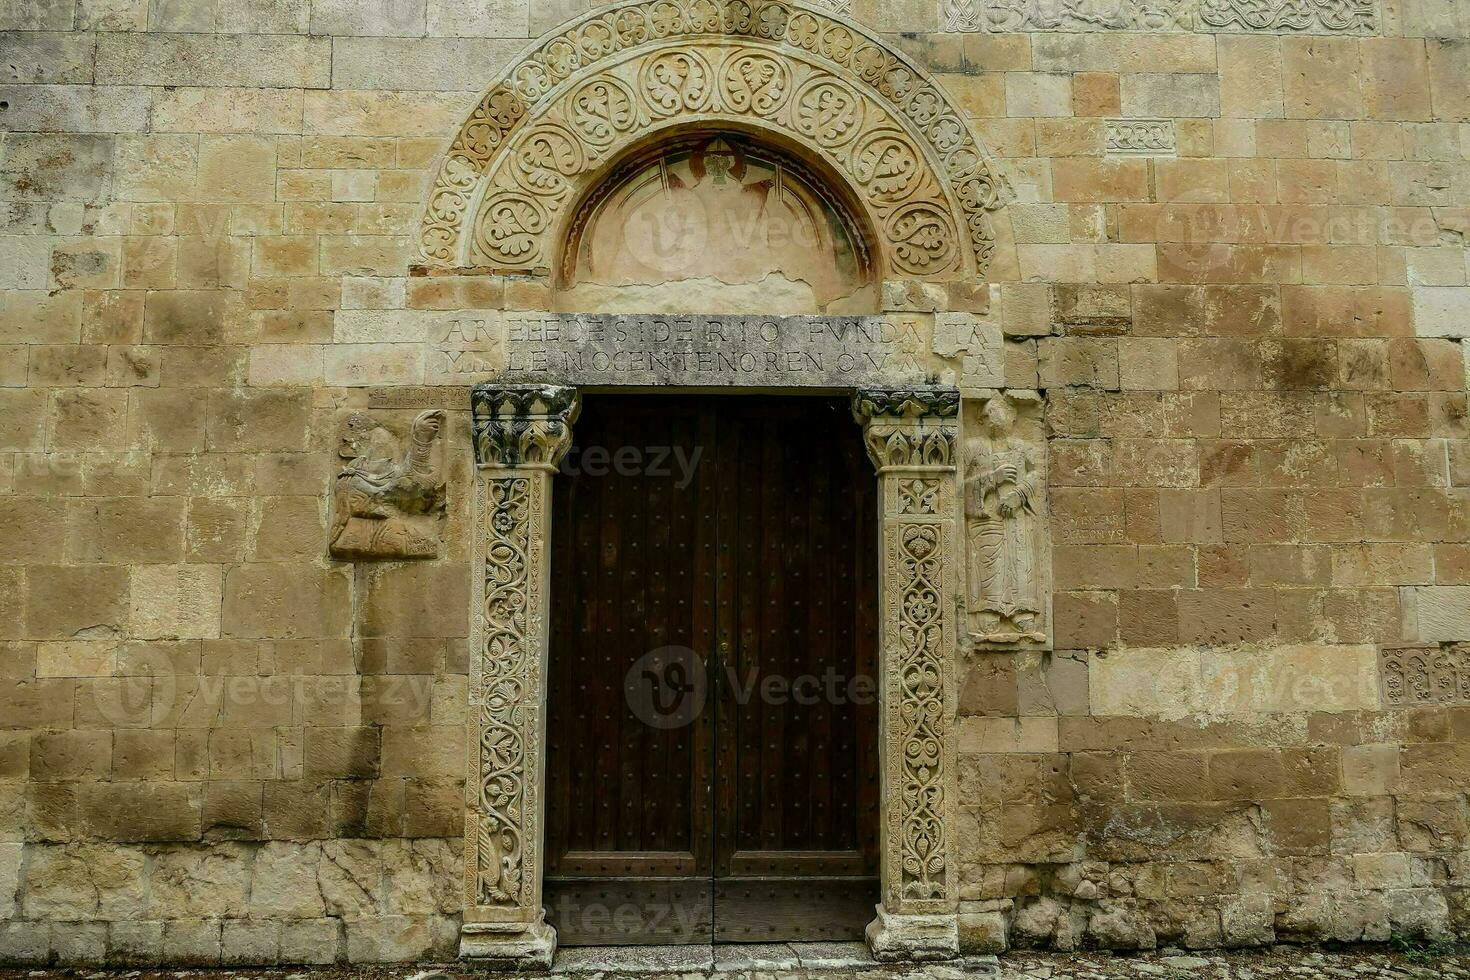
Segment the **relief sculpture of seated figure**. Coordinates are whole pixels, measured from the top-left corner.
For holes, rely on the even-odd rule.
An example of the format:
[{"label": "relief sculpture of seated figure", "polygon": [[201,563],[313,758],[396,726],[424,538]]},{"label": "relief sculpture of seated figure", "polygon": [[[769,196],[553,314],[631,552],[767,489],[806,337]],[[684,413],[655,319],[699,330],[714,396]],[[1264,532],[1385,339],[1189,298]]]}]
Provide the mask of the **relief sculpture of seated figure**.
[{"label": "relief sculpture of seated figure", "polygon": [[421,412],[411,423],[407,452],[399,453],[399,442],[389,430],[362,413],[355,413],[346,420],[338,455],[349,462],[334,479],[331,492],[332,511],[328,545],[331,557],[345,559],[436,558],[440,548],[438,519],[445,509],[445,484],[441,463],[435,451],[446,415],[441,409]]}]

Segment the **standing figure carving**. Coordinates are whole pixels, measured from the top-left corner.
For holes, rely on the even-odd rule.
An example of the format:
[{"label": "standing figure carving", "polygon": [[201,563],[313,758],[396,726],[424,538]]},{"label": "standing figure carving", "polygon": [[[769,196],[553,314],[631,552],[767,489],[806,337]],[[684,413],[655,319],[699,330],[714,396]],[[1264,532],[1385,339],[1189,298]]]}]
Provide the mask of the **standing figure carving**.
[{"label": "standing figure carving", "polygon": [[354,559],[424,558],[437,556],[440,546],[437,518],[445,509],[445,480],[435,449],[446,416],[442,409],[422,412],[411,423],[407,449],[400,454],[396,437],[364,413],[355,413],[346,420],[338,455],[349,462],[333,481],[329,551],[333,558]]},{"label": "standing figure carving", "polygon": [[1038,449],[1019,433],[1017,411],[1003,395],[988,399],[980,413],[980,436],[967,441],[968,470],[964,488],[969,567],[969,607],[976,640],[995,644],[1044,642],[1046,638],[1041,562],[1042,505],[1046,487]]}]

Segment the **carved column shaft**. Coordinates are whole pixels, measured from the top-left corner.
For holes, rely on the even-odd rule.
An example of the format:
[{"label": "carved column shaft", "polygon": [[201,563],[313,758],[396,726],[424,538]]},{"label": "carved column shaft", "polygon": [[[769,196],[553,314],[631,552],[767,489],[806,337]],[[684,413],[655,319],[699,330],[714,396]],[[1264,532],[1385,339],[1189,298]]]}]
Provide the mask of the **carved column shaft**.
[{"label": "carved column shaft", "polygon": [[880,478],[880,630],[882,819],[882,902],[867,937],[878,959],[946,959],[958,955],[957,900],[952,837],[956,804],[954,731],[957,699],[955,665],[958,642],[961,569],[957,472],[959,395],[955,389],[916,388],[865,390],[854,396],[854,414],[865,428],[865,441]]},{"label": "carved column shaft", "polygon": [[551,386],[476,387],[471,396],[477,469],[476,494],[478,529],[475,545],[475,609],[472,629],[469,697],[465,908],[461,954],[504,968],[548,968],[556,940],[542,909],[542,862],[544,795],[544,737],[547,677],[551,478],[571,443],[571,426],[580,407],[576,389]]}]

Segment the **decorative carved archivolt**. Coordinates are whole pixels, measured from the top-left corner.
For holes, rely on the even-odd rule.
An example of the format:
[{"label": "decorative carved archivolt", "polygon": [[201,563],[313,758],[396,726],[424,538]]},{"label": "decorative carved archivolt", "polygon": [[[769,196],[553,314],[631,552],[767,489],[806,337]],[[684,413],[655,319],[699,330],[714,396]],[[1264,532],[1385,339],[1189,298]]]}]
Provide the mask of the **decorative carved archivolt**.
[{"label": "decorative carved archivolt", "polygon": [[892,277],[945,279],[983,275],[994,249],[990,215],[1000,204],[998,181],[963,116],[924,72],[867,31],[828,10],[777,0],[631,0],[586,16],[543,40],[484,95],[452,144],[434,183],[420,235],[420,252],[426,265],[447,269],[487,266],[506,271],[543,272],[553,267],[569,213],[594,181],[624,150],[660,131],[677,127],[748,127],[798,144],[845,179],[861,202],[884,253],[885,272]]},{"label": "decorative carved archivolt", "polygon": [[541,842],[545,671],[547,643],[549,493],[552,474],[569,447],[579,403],[575,389],[549,386],[498,388],[478,386],[471,398],[476,458],[480,473],[475,490],[479,527],[475,543],[477,609],[472,626],[466,840],[466,922],[510,924],[518,934],[545,932],[541,909]]},{"label": "decorative carved archivolt", "polygon": [[409,428],[406,450],[390,430],[366,413],[356,411],[344,421],[340,435],[338,454],[346,463],[332,482],[329,554],[338,559],[391,559],[436,557],[440,551],[441,521],[445,509],[446,491],[442,460],[436,450],[446,414],[442,410],[420,412]]},{"label": "decorative carved archivolt", "polygon": [[1045,646],[1049,641],[1050,597],[1050,541],[1048,532],[1046,443],[1041,404],[1038,396],[998,393],[966,402],[963,485],[967,571],[967,606],[971,642],[979,647]]},{"label": "decorative carved archivolt", "polygon": [[959,582],[956,522],[956,445],[958,438],[959,392],[954,389],[911,388],[863,390],[853,398],[854,415],[863,423],[869,453],[880,475],[882,510],[880,673],[885,679],[882,757],[884,785],[884,912],[900,917],[953,913],[956,901],[951,833],[953,827],[955,756],[953,731],[956,701],[954,671]]}]

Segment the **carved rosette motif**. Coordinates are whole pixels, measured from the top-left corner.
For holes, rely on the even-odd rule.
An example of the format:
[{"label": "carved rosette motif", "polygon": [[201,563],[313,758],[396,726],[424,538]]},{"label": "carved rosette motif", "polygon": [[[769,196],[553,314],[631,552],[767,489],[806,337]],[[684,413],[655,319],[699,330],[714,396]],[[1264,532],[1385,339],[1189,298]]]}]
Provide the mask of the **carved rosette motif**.
[{"label": "carved rosette motif", "polygon": [[883,884],[884,912],[899,916],[948,914],[957,908],[950,834],[955,804],[953,730],[956,704],[955,667],[959,578],[956,469],[959,397],[955,389],[910,388],[861,391],[854,399],[854,414],[864,426],[868,451],[880,475],[882,510],[880,675],[885,678],[882,759],[885,786]]},{"label": "carved rosette motif", "polygon": [[547,632],[549,499],[551,476],[568,447],[579,404],[575,389],[547,386],[500,388],[479,386],[471,393],[475,451],[480,474],[475,493],[480,528],[475,543],[477,613],[472,630],[466,845],[466,921],[538,926],[541,918],[541,797]]},{"label": "carved rosette motif", "polygon": [[839,19],[834,12],[780,0],[632,0],[583,18],[541,42],[484,96],[452,145],[434,183],[419,240],[424,262],[441,267],[486,266],[512,271],[544,271],[554,264],[552,237],[590,178],[603,170],[620,149],[658,129],[685,123],[746,125],[794,138],[849,180],[884,243],[890,275],[929,278],[984,274],[994,248],[990,214],[1000,206],[998,181],[962,116],[923,71],[860,27]]},{"label": "carved rosette motif", "polygon": [[1470,644],[1447,644],[1406,648],[1387,647],[1379,649],[1379,674],[1384,705],[1391,707],[1410,707],[1418,705],[1470,705]]}]

